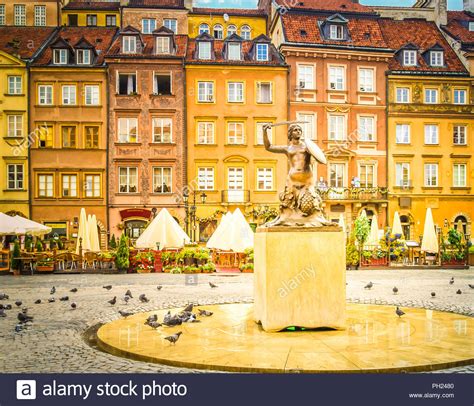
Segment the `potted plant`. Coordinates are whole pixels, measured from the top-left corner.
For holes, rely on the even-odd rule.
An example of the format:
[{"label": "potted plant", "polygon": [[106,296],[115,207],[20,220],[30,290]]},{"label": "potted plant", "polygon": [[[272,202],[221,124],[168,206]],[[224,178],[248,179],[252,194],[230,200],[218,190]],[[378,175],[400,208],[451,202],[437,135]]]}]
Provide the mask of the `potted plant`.
[{"label": "potted plant", "polygon": [[28,252],[32,252],[33,250],[33,237],[30,235],[26,235],[25,238],[25,250]]},{"label": "potted plant", "polygon": [[240,268],[241,272],[244,273],[252,273],[254,270],[254,264],[252,263],[244,263]]},{"label": "potted plant", "polygon": [[117,244],[116,239],[114,234],[113,234],[109,242],[109,248],[111,249],[115,249],[117,248]]},{"label": "potted plant", "polygon": [[129,253],[129,249],[126,237],[123,233],[120,239],[115,260],[118,271],[122,273],[126,273],[130,265]]},{"label": "potted plant", "polygon": [[154,269],[154,257],[153,253],[149,251],[150,252],[140,252],[134,256],[134,261],[137,265],[137,269],[136,267],[138,273],[149,273],[153,271]]},{"label": "potted plant", "polygon": [[180,267],[175,267],[171,268],[169,272],[172,274],[179,274],[183,273],[183,269]]},{"label": "potted plant", "polygon": [[216,268],[215,264],[211,262],[208,262],[208,263],[202,266],[202,272],[205,273],[211,273],[215,272]]},{"label": "potted plant", "polygon": [[199,248],[194,254],[194,258],[196,259],[197,265],[202,265],[206,264],[209,260],[210,259],[210,255],[209,250],[203,248]]},{"label": "potted plant", "polygon": [[357,248],[355,244],[355,239],[353,235],[352,234],[346,245],[346,265],[347,269],[357,269],[359,264],[359,253]]},{"label": "potted plant", "polygon": [[45,257],[37,262],[36,267],[36,271],[41,272],[52,272],[54,269],[54,259],[51,257]]},{"label": "potted plant", "polygon": [[254,261],[254,250],[253,248],[249,248],[244,250],[244,254],[246,255],[246,262],[249,263],[253,263]]},{"label": "potted plant", "polygon": [[44,248],[43,250],[43,245],[40,239],[37,239],[35,247],[37,253],[38,252],[43,252]]},{"label": "potted plant", "polygon": [[20,262],[21,261],[17,258],[21,256],[20,248],[20,244],[17,238],[14,243],[11,259],[11,268],[14,272],[15,275],[19,274]]}]

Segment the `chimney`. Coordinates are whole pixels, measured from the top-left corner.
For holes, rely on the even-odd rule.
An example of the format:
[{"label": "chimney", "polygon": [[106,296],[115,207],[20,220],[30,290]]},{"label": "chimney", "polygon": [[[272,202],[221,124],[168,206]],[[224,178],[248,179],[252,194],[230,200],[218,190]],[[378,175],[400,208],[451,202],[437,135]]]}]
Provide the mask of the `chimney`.
[{"label": "chimney", "polygon": [[474,12],[474,0],[463,0],[463,10],[465,11]]},{"label": "chimney", "polygon": [[447,0],[437,0],[434,2],[435,12],[435,21],[438,26],[445,25],[447,25]]},{"label": "chimney", "polygon": [[184,0],[184,7],[189,10],[192,11],[193,7],[193,0]]}]

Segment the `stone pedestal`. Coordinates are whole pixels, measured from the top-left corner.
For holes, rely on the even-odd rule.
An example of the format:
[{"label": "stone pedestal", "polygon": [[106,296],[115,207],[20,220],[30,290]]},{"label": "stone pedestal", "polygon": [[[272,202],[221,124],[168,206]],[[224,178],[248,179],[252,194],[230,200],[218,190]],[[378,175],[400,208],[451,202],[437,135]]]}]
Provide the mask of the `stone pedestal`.
[{"label": "stone pedestal", "polygon": [[345,271],[345,239],[341,227],[282,227],[258,228],[255,236],[254,295],[255,320],[267,331],[277,331],[293,326],[312,328],[324,327],[341,329],[345,327],[346,290]]}]

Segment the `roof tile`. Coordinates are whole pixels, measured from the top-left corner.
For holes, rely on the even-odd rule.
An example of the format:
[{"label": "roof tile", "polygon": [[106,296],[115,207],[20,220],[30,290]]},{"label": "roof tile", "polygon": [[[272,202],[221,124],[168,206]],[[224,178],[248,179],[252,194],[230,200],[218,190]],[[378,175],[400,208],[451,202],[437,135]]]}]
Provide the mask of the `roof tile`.
[{"label": "roof tile", "polygon": [[54,31],[56,29],[49,27],[14,27],[11,26],[7,27],[0,27],[0,50],[13,55],[18,55],[23,59],[30,59],[50,36]]}]

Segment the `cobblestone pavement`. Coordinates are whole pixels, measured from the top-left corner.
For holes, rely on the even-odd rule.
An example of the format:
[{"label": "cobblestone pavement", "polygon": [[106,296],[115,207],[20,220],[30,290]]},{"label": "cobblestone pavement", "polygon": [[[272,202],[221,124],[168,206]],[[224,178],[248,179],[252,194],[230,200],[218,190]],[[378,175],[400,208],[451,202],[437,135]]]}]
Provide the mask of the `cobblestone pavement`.
[{"label": "cobblestone pavement", "polygon": [[[127,275],[72,275],[0,276],[0,293],[7,293],[11,298],[0,302],[4,304],[22,300],[22,307],[28,307],[35,320],[27,329],[15,334],[16,310],[7,311],[7,317],[0,320],[0,371],[24,373],[29,372],[61,373],[65,372],[142,373],[184,373],[200,371],[139,362],[113,356],[94,349],[85,342],[85,332],[98,324],[119,318],[118,310],[147,311],[160,308],[179,307],[191,302],[202,304],[253,302],[253,274],[227,275],[198,275],[198,285],[186,285],[184,275],[154,274],[131,274]],[[422,307],[474,316],[474,289],[468,288],[468,283],[474,283],[473,268],[466,270],[368,270],[347,272],[347,300],[351,302],[398,305],[405,307]],[[435,372],[474,372],[474,365]],[[127,289],[131,289],[134,298],[126,305],[122,299]],[[48,303],[51,286],[56,286],[55,303]],[[142,305],[137,299],[140,293],[145,293],[151,301]],[[114,308],[106,302],[117,295],[117,304]],[[60,302],[59,298],[66,295],[70,297],[70,302]],[[363,288],[370,280],[374,287],[370,290]],[[108,284],[114,285],[110,292],[101,287]],[[77,303],[77,310],[70,310],[71,301]],[[218,285],[214,290],[209,287],[209,280]],[[397,296],[392,293],[393,285],[399,288]],[[79,289],[76,294],[68,291],[75,287]],[[42,304],[34,304],[35,299],[42,299]],[[451,277],[455,278],[454,285],[448,284]],[[431,298],[431,291],[436,292],[436,298]],[[157,291],[158,283],[164,287]],[[463,292],[459,295],[455,291],[459,289]]]}]

